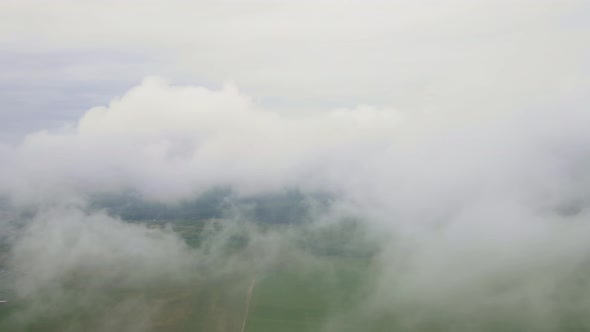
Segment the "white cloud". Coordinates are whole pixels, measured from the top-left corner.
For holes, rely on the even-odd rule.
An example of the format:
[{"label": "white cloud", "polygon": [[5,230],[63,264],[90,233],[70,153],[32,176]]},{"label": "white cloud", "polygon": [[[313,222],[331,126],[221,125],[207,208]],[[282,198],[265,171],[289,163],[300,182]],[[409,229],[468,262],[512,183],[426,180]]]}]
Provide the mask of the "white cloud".
[{"label": "white cloud", "polygon": [[15,151],[4,173],[5,182],[28,198],[32,195],[51,196],[60,191],[67,193],[135,188],[150,197],[166,200],[173,200],[203,191],[213,186],[233,185],[239,190],[258,192],[296,185],[318,187],[314,180],[329,185],[320,179],[330,174],[332,168],[345,170],[362,164],[362,157],[381,151],[391,137],[401,118],[399,112],[367,106],[301,115],[286,115],[262,108],[230,84],[219,90],[187,86],[172,86],[157,78],[149,78],[119,99],[114,100],[106,107],[97,107],[89,110],[74,127],[56,132],[40,132],[29,135]]},{"label": "white cloud", "polygon": [[[4,192],[25,200],[58,200],[94,192],[134,189],[154,199],[173,201],[196,194],[215,186],[231,186],[245,193],[261,192],[296,186],[312,190],[335,190],[388,214],[394,214],[403,219],[434,220],[478,199],[507,198],[534,201],[522,203],[536,207],[560,205],[562,201],[583,199],[587,178],[580,170],[586,165],[587,139],[585,125],[589,121],[587,112],[576,108],[491,114],[474,118],[450,116],[444,117],[368,106],[319,112],[302,111],[286,114],[261,105],[229,83],[219,90],[193,86],[173,86],[158,78],[150,78],[107,106],[92,108],[75,124],[60,131],[43,131],[29,135],[20,146],[4,150],[1,181]],[[422,202],[428,202],[428,209],[420,209]]]}]

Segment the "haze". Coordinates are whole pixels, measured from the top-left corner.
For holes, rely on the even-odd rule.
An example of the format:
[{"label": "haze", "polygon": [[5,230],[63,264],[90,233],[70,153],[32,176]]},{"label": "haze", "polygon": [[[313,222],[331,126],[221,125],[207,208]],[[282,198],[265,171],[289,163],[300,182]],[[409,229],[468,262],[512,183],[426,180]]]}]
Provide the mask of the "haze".
[{"label": "haze", "polygon": [[8,331],[249,331],[590,331],[590,47],[590,2],[581,0],[301,1],[127,1],[3,0],[0,7],[0,302],[0,329]]}]

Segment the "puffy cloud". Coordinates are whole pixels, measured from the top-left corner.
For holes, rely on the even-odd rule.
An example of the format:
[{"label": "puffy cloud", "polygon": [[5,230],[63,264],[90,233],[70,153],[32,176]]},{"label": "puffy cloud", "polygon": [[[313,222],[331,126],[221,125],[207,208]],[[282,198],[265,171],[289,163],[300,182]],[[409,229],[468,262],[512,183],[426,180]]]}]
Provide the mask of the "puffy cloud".
[{"label": "puffy cloud", "polygon": [[57,132],[42,131],[28,136],[9,159],[4,174],[5,188],[12,188],[29,198],[38,195],[54,198],[57,192],[74,194],[108,190],[136,189],[149,197],[171,201],[197,193],[215,186],[233,186],[238,190],[257,192],[291,186],[311,187],[317,189],[319,185],[330,185],[320,179],[331,172],[330,168],[345,169],[361,165],[363,156],[376,153],[386,146],[401,118],[399,112],[367,106],[301,115],[286,115],[265,109],[243,94],[230,84],[219,90],[188,86],[172,86],[157,78],[148,78],[141,84],[107,106],[90,109],[75,125]]},{"label": "puffy cloud", "polygon": [[[4,148],[2,180],[4,192],[24,201],[80,200],[84,194],[134,189],[150,198],[171,202],[197,194],[216,186],[233,186],[238,192],[252,193],[276,190],[287,187],[340,192],[362,204],[372,205],[378,211],[405,219],[434,220],[479,199],[517,199],[537,207],[566,205],[566,201],[585,201],[587,177],[582,170],[588,161],[587,135],[583,124],[589,119],[586,111],[576,108],[541,110],[491,114],[479,117],[455,116],[452,112],[445,117],[368,106],[319,112],[302,111],[287,114],[262,105],[241,92],[231,83],[218,90],[201,87],[171,85],[153,76],[108,105],[91,109],[76,123],[59,131],[44,131],[31,134],[18,146]],[[428,201],[428,209],[419,207]]]}]

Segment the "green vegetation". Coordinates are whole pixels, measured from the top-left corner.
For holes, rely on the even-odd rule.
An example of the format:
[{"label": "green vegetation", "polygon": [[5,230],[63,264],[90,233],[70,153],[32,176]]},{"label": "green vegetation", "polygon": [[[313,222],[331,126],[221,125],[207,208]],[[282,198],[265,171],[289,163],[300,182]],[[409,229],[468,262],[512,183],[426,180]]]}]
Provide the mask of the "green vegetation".
[{"label": "green vegetation", "polygon": [[247,320],[246,331],[251,332],[291,331],[304,332],[320,331],[329,324],[331,320],[340,313],[351,310],[362,297],[362,290],[369,270],[370,260],[365,258],[322,257],[317,261],[317,265],[302,272],[300,267],[288,266],[265,277],[257,279],[251,301],[250,313]]},{"label": "green vegetation", "polygon": [[[23,332],[84,332],[119,331],[181,332],[188,331],[227,332],[241,331],[243,325],[248,332],[281,331],[320,331],[340,312],[351,309],[361,296],[371,265],[370,250],[360,250],[363,244],[354,235],[362,230],[352,221],[339,223],[315,229],[300,226],[247,223],[231,227],[227,221],[216,219],[193,221],[171,220],[146,220],[140,222],[153,229],[170,229],[178,234],[192,247],[206,253],[212,243],[222,243],[224,249],[213,264],[196,267],[191,276],[170,284],[160,283],[143,284],[135,286],[127,284],[88,284],[84,272],[72,274],[67,280],[59,280],[56,285],[62,290],[50,292],[55,298],[35,294],[27,298],[11,298],[8,304],[0,305],[0,331]],[[238,263],[246,256],[253,236],[270,233],[280,236],[284,253],[271,264],[259,269],[245,267],[223,272],[225,259],[232,264]],[[257,256],[249,256],[252,262],[256,263]],[[254,280],[254,289],[250,292]]]},{"label": "green vegetation", "polygon": [[[213,249],[212,243],[221,244],[213,259],[195,267],[176,282],[152,282],[135,285],[127,283],[92,284],[87,282],[84,273],[74,274],[56,284],[61,290],[49,292],[56,298],[44,296],[42,292],[32,294],[28,297],[10,297],[9,303],[0,306],[0,331],[21,332],[101,332],[120,331],[143,332],[300,332],[485,331],[490,332],[551,331],[578,332],[590,330],[586,323],[588,286],[587,269],[572,274],[572,278],[563,283],[551,285],[557,306],[549,311],[562,318],[550,327],[532,321],[542,321],[543,317],[531,316],[531,312],[512,310],[519,306],[526,309],[529,303],[497,302],[483,297],[483,302],[443,296],[444,304],[425,302],[407,297],[397,301],[399,293],[383,294],[388,301],[372,308],[371,304],[380,294],[374,294],[376,277],[381,272],[374,256],[379,250],[374,241],[370,241],[363,224],[351,218],[324,225],[271,225],[228,223],[224,220],[211,219],[198,221],[142,221],[152,228],[167,228],[179,234],[197,253],[205,255]],[[251,250],[265,234],[271,239],[280,238],[280,246],[263,245],[262,250],[275,250],[272,262],[256,265],[265,253]],[[10,284],[0,280],[0,294],[11,294]],[[521,301],[521,298],[510,298],[510,291],[501,291],[502,300]],[[494,287],[510,287],[510,280],[504,280],[504,286],[495,282]],[[392,293],[397,286],[391,285]]]},{"label": "green vegetation", "polygon": [[192,199],[188,199],[174,204],[165,204],[160,202],[146,201],[141,195],[136,192],[129,191],[117,194],[108,194],[94,195],[91,200],[90,208],[106,210],[110,215],[119,216],[126,221],[163,221],[190,222],[231,217],[232,213],[239,213],[242,218],[265,224],[300,224],[310,221],[317,212],[326,210],[333,198],[331,194],[323,193],[306,194],[298,190],[287,190],[277,193],[243,197],[237,195],[229,188],[217,188],[208,191]]}]

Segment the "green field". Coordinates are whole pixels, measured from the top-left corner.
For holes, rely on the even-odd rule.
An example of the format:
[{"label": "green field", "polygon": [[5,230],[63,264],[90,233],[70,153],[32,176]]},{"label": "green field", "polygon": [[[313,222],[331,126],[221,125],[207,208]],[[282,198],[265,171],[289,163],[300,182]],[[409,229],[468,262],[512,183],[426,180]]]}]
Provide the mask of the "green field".
[{"label": "green field", "polygon": [[[187,332],[191,331],[214,332],[420,332],[444,331],[465,332],[475,331],[498,332],[546,331],[575,332],[590,331],[588,320],[588,299],[590,280],[585,266],[558,283],[551,284],[550,299],[522,296],[539,294],[539,290],[521,282],[535,279],[493,278],[469,288],[469,284],[446,293],[444,281],[440,283],[442,293],[437,293],[438,288],[429,288],[427,296],[419,289],[404,290],[390,278],[387,284],[382,284],[383,267],[375,248],[354,223],[343,223],[318,229],[277,227],[253,228],[249,225],[217,233],[224,227],[216,222],[176,222],[172,227],[192,248],[190,257],[201,263],[189,266],[178,279],[168,275],[161,279],[148,278],[149,282],[117,282],[120,275],[98,283],[90,277],[97,269],[85,270],[83,264],[62,275],[60,279],[40,284],[50,285],[52,289],[39,289],[25,296],[19,294],[7,269],[0,280],[0,296],[10,301],[0,305],[0,331],[17,332]],[[256,245],[265,232],[269,235],[261,245]],[[540,311],[536,305],[551,305]],[[131,268],[125,265],[123,271],[128,274]],[[544,317],[539,312],[555,315]],[[531,293],[522,293],[523,288]]]},{"label": "green field", "polygon": [[[36,316],[35,321],[20,321],[19,310],[27,303],[12,302],[0,307],[0,331],[56,332],[61,331],[101,331],[107,329],[104,322],[115,316],[118,321],[112,321],[113,327],[131,329],[141,325],[146,331],[179,332],[183,331],[240,332],[245,319],[245,331],[251,332],[282,331],[319,331],[340,311],[350,308],[360,287],[362,273],[369,262],[365,259],[345,259],[334,257],[320,258],[319,265],[310,270],[301,272],[295,267],[286,266],[261,276],[235,277],[218,280],[197,280],[181,286],[165,285],[148,289],[129,290],[113,287],[101,290],[104,294],[99,298],[92,297],[93,305],[85,302],[86,295],[83,289],[70,288],[66,292],[72,306]],[[144,318],[147,311],[150,315],[147,321],[139,323],[133,317]],[[249,295],[249,290],[255,280],[253,291]]]},{"label": "green field", "polygon": [[249,332],[292,331],[309,332],[322,330],[334,319],[344,312],[353,309],[356,302],[362,294],[362,289],[370,263],[369,258],[320,257],[317,266],[309,271],[298,273],[297,269],[287,267],[266,277],[256,280],[245,330]]},{"label": "green field", "polygon": [[[72,275],[56,284],[60,291],[52,289],[46,297],[42,291],[29,297],[11,297],[10,282],[0,280],[0,288],[10,301],[0,306],[0,331],[23,332],[101,332],[105,331],[172,332],[196,331],[213,332],[288,332],[325,331],[340,315],[351,310],[362,294],[370,273],[371,257],[366,255],[333,255],[337,248],[333,248],[320,238],[314,239],[320,246],[301,241],[301,235],[280,240],[291,243],[291,249],[262,269],[238,269],[222,272],[225,266],[232,266],[232,259],[239,261],[244,248],[249,242],[248,236],[237,231],[226,238],[223,253],[228,262],[218,262],[220,266],[208,265],[195,268],[193,275],[176,283],[155,283],[136,285],[112,283],[108,284],[89,284],[83,273]],[[191,246],[198,250],[207,251],[207,241],[215,238],[216,222],[176,222],[171,227]],[[151,228],[162,228],[164,222],[147,224]],[[257,256],[249,256],[253,263]],[[335,236],[331,230],[328,235]]]}]

